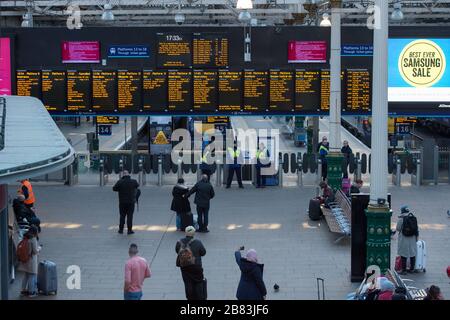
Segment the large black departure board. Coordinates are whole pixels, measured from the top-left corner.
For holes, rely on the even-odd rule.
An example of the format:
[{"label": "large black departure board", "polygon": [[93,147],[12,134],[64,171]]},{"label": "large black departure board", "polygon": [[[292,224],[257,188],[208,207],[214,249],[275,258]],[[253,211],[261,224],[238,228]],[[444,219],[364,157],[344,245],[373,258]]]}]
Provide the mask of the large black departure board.
[{"label": "large black departure board", "polygon": [[194,70],[193,75],[193,107],[194,111],[202,113],[207,112],[215,112],[217,109],[217,71],[198,70]]},{"label": "large black departure board", "polygon": [[269,110],[275,112],[291,112],[294,107],[294,76],[293,72],[289,71],[274,70],[270,70],[269,91]]},{"label": "large black departure board", "polygon": [[87,71],[67,70],[67,110],[75,112],[86,112],[90,111],[91,107],[91,71]]},{"label": "large black departure board", "polygon": [[242,71],[236,71],[220,70],[218,73],[218,110],[222,112],[239,112],[242,108],[243,93],[242,86]]},{"label": "large black departure board", "polygon": [[142,85],[141,82],[142,72],[140,71],[119,70],[117,73],[117,80],[118,84],[117,89],[117,104],[119,112],[138,112],[141,108],[141,89]]},{"label": "large black departure board", "polygon": [[142,84],[143,96],[143,110],[153,112],[164,112],[167,108],[167,98],[168,94],[167,77],[167,71],[143,70],[143,80]]},{"label": "large black departure board", "polygon": [[345,81],[346,85],[346,100],[343,101],[343,105],[342,109],[344,112],[365,113],[370,112],[371,108],[371,79],[369,70],[365,69],[348,69],[346,73]]},{"label": "large black departure board", "polygon": [[35,97],[41,100],[41,72],[39,71],[21,70],[17,70],[16,74],[16,78],[17,96],[28,96]]},{"label": "large black departure board", "polygon": [[[329,112],[330,108],[331,81],[331,77],[330,70],[321,70],[321,89],[320,100],[321,98],[320,111],[323,112]],[[345,91],[346,89],[344,79],[345,71],[341,71],[341,109],[343,108],[342,107],[345,103]]]},{"label": "large black departure board", "polygon": [[116,110],[116,100],[117,82],[117,78],[116,71],[98,70],[92,70],[92,107],[95,111],[97,110],[103,112],[111,112]]},{"label": "large black departure board", "polygon": [[192,80],[191,71],[181,71],[168,70],[168,110],[172,112],[177,113],[190,112],[192,104]]},{"label": "large black departure board", "polygon": [[193,66],[196,68],[213,68],[228,67],[229,63],[229,44],[228,39],[225,34],[203,33],[195,33],[193,37]]},{"label": "large black departure board", "polygon": [[174,33],[157,33],[157,68],[187,68],[191,66],[192,62],[192,50],[191,45],[192,37],[190,34]]},{"label": "large black departure board", "polygon": [[244,73],[244,112],[265,112],[268,106],[268,71],[264,71],[246,70]]},{"label": "large black departure board", "polygon": [[299,112],[312,113],[316,113],[320,110],[321,98],[320,93],[321,85],[320,70],[308,70],[296,70],[295,83],[295,111]]},{"label": "large black departure board", "polygon": [[64,112],[66,109],[66,96],[66,71],[42,70],[42,101],[44,105],[47,109],[49,111]]}]

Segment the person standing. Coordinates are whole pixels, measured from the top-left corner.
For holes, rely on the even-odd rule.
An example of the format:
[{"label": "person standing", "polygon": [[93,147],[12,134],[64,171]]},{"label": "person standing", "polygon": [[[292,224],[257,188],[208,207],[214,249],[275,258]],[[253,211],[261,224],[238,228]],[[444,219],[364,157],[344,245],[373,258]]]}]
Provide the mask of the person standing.
[{"label": "person standing", "polygon": [[320,160],[321,158],[322,164],[322,177],[323,181],[325,181],[327,177],[327,157],[329,150],[329,146],[328,141],[326,137],[323,137],[322,141],[319,145],[319,149],[318,149]]},{"label": "person standing", "polygon": [[[215,138],[213,135],[210,142],[206,141],[205,140],[205,144],[203,147],[203,155],[201,159],[200,169],[202,174],[206,174],[208,177],[208,181],[210,181],[210,178],[214,170],[214,164],[209,163],[209,155],[211,151],[211,157],[215,157],[215,150],[214,146]],[[205,150],[208,146],[213,149],[211,149],[206,151]]]},{"label": "person standing", "polygon": [[248,250],[245,258],[243,258],[240,251],[243,247],[236,251],[235,252],[235,260],[239,267],[241,272],[241,276],[237,291],[236,296],[238,300],[266,300],[267,291],[263,279],[263,273],[264,265],[258,263],[257,252],[253,249]]},{"label": "person standing", "polygon": [[204,246],[200,240],[194,238],[195,232],[195,228],[192,226],[187,226],[185,232],[186,237],[181,239],[176,243],[175,250],[177,255],[182,248],[189,248],[193,255],[194,259],[194,263],[202,267],[202,259],[201,257],[206,255],[206,250]]},{"label": "person standing", "polygon": [[142,288],[144,280],[151,277],[151,272],[148,264],[146,260],[142,257],[138,256],[138,249],[137,245],[133,243],[129,248],[129,258],[125,265],[124,293],[124,300],[141,300],[143,294],[142,292]]},{"label": "person standing", "polygon": [[257,188],[264,188],[266,183],[265,177],[266,176],[261,174],[261,168],[265,167],[269,164],[267,162],[270,155],[264,144],[265,143],[260,143],[259,146],[258,150],[256,152],[256,170]]},{"label": "person standing", "polygon": [[350,161],[351,154],[353,153],[352,149],[351,149],[347,140],[344,140],[343,143],[343,147],[341,148],[341,152],[343,155],[343,165],[342,169],[343,173],[343,177],[344,179],[348,179],[348,168]]},{"label": "person standing", "polygon": [[171,206],[171,210],[176,212],[177,217],[176,222],[177,229],[184,232],[186,227],[193,224],[192,217],[191,209],[189,200],[185,196],[189,192],[189,188],[184,184],[185,182],[183,178],[179,178],[177,185],[175,185],[172,192],[173,198]]},{"label": "person standing", "polygon": [[32,186],[28,179],[25,179],[20,181],[21,183],[21,185],[19,189],[18,188],[18,193],[22,194],[25,198],[24,203],[28,208],[32,208],[33,207],[35,202],[35,198]]},{"label": "person standing", "polygon": [[227,147],[227,157],[228,171],[227,184],[226,189],[230,188],[234,176],[234,172],[236,172],[237,179],[239,186],[239,188],[244,188],[242,182],[241,165],[243,162],[243,160],[240,149],[238,149],[237,144],[235,140],[233,148],[229,147],[228,149]]},{"label": "person standing", "polygon": [[127,221],[127,228],[128,234],[134,234],[134,231],[132,230],[133,224],[133,215],[136,201],[137,197],[137,192],[139,185],[137,181],[131,178],[129,172],[126,170],[123,171],[123,177],[113,186],[113,191],[118,192],[119,200],[119,208],[120,216],[119,229],[118,233],[123,234],[123,231],[125,223],[125,217]]},{"label": "person standing", "polygon": [[[35,226],[31,226],[21,242],[18,247],[19,265],[18,270],[25,273],[22,283],[22,287],[21,296],[27,296],[30,298],[36,297],[38,292],[37,285],[38,263],[38,254],[41,249],[38,243],[37,239],[38,231]],[[25,254],[20,253],[22,244],[24,246]],[[22,256],[25,255],[26,259]]]},{"label": "person standing", "polygon": [[206,175],[202,175],[202,179],[198,182],[195,185],[187,194],[186,197],[188,197],[194,193],[196,193],[194,201],[197,207],[197,211],[199,228],[198,232],[209,232],[208,227],[207,229],[209,220],[208,218],[210,206],[210,201],[215,195],[214,189],[210,182],[209,183],[208,178]]},{"label": "person standing", "polygon": [[401,258],[402,268],[401,274],[403,275],[407,274],[407,263],[408,257],[410,260],[410,268],[408,271],[412,273],[415,272],[415,263],[417,252],[417,243],[419,232],[417,224],[417,219],[410,212],[407,206],[403,206],[401,209],[401,214],[397,223],[396,229],[399,233],[398,238],[398,254]]}]

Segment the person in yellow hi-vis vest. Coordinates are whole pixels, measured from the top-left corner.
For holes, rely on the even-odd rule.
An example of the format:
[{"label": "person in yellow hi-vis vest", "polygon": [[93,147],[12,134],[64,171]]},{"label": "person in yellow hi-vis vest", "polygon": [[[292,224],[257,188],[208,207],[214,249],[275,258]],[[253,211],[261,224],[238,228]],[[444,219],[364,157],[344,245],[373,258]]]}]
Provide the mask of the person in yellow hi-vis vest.
[{"label": "person in yellow hi-vis vest", "polygon": [[237,146],[237,142],[235,142],[233,147],[228,147],[227,150],[227,155],[228,173],[227,184],[226,188],[230,188],[233,179],[234,173],[235,171],[236,173],[237,179],[239,186],[239,188],[244,188],[242,183],[241,168],[242,160],[243,158],[240,150]]},{"label": "person in yellow hi-vis vest", "polygon": [[258,150],[256,152],[256,176],[257,182],[256,180],[257,185],[256,188],[264,188],[265,186],[265,175],[261,175],[261,168],[263,167],[267,167],[268,165],[269,152],[268,151],[264,144],[265,143],[260,143],[259,146]]}]

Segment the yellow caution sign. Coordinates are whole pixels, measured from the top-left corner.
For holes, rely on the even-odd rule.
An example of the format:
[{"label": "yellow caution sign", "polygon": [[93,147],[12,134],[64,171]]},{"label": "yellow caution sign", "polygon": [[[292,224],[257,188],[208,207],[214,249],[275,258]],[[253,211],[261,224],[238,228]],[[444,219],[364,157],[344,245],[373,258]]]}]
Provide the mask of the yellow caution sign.
[{"label": "yellow caution sign", "polygon": [[395,119],[393,118],[388,118],[388,133],[391,134],[395,134]]},{"label": "yellow caution sign", "polygon": [[165,135],[163,131],[159,131],[156,137],[153,142],[153,144],[160,145],[165,144],[169,144],[169,142]]}]

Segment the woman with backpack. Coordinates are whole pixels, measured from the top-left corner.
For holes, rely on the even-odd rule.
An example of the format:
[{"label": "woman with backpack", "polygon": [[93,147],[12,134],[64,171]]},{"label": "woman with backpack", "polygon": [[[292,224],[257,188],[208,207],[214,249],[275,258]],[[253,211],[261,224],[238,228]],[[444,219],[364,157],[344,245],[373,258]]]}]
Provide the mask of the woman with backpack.
[{"label": "woman with backpack", "polygon": [[239,284],[237,291],[236,296],[238,300],[265,300],[267,293],[265,285],[263,279],[263,269],[264,265],[258,263],[257,253],[253,248],[247,251],[245,258],[242,257],[240,250],[245,249],[242,247],[237,251],[235,253],[236,264],[237,263],[241,271],[241,276]]},{"label": "woman with backpack", "polygon": [[36,238],[38,234],[38,230],[35,226],[31,226],[27,233],[24,235],[24,239],[19,243],[17,251],[17,255],[19,259],[19,265],[18,270],[25,273],[22,284],[22,288],[21,295],[27,297],[32,298],[37,296],[37,284],[38,262],[38,254],[41,249]]},{"label": "woman with backpack", "polygon": [[189,192],[189,188],[183,183],[185,182],[183,178],[179,178],[177,183],[174,187],[172,192],[173,198],[171,206],[171,210],[176,212],[176,226],[178,231],[184,231],[187,226],[193,225],[193,218],[192,214],[189,199],[185,196]]},{"label": "woman with backpack", "polygon": [[407,274],[407,259],[410,258],[410,268],[408,271],[412,273],[415,272],[415,263],[417,252],[418,231],[417,220],[409,211],[408,207],[405,206],[401,208],[401,214],[397,223],[396,229],[398,232],[398,254],[401,258],[402,270],[400,274],[403,275]]}]

